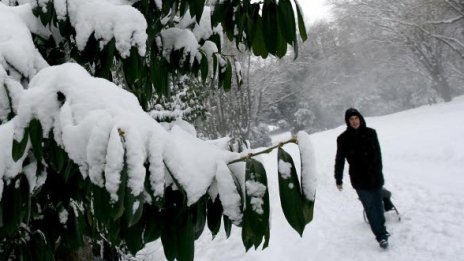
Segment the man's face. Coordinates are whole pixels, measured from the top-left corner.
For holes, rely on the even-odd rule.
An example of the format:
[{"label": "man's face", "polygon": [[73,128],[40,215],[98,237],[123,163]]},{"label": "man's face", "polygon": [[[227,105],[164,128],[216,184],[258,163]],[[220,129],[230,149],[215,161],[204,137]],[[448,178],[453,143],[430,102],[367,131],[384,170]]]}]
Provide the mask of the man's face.
[{"label": "man's face", "polygon": [[358,116],[354,115],[349,118],[349,122],[350,126],[354,129],[358,129],[360,126],[360,118]]}]

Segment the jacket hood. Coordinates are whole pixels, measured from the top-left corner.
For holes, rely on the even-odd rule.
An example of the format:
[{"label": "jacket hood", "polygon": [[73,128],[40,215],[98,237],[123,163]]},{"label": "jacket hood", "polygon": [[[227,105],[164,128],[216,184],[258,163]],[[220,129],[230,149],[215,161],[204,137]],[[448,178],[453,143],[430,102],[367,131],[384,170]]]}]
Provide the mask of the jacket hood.
[{"label": "jacket hood", "polygon": [[345,122],[347,126],[347,129],[354,129],[350,126],[349,122],[349,118],[352,116],[358,116],[360,120],[360,128],[364,128],[366,127],[366,123],[363,116],[361,114],[357,109],[353,108],[349,108],[345,113]]}]

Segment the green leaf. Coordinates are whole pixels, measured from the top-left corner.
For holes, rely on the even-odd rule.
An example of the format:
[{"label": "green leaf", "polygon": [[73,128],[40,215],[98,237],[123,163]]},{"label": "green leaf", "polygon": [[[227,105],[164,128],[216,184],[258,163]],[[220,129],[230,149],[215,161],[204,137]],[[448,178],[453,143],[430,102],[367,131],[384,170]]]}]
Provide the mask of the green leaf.
[{"label": "green leaf", "polygon": [[18,233],[19,225],[24,222],[25,223],[30,222],[27,220],[30,212],[30,198],[29,183],[25,175],[21,174],[13,179],[9,185],[5,186],[3,193],[1,202],[2,206],[3,218],[3,227],[0,228],[0,232],[8,236],[12,236]]},{"label": "green leaf", "polygon": [[200,22],[203,11],[205,4],[205,0],[190,0],[190,5],[189,7],[190,13],[192,17],[195,16],[197,23],[200,24]]},{"label": "green leaf", "polygon": [[268,56],[268,52],[266,44],[264,40],[262,19],[259,15],[259,13],[254,15],[254,27],[253,32],[254,30],[254,35],[253,39],[252,46],[253,53],[257,56],[262,56],[260,57],[265,58]]},{"label": "green leaf", "polygon": [[240,50],[240,44],[245,44],[247,47],[250,46],[251,40],[249,43],[244,34],[244,32],[246,32],[248,21],[247,23],[248,14],[245,12],[243,12],[243,7],[238,8],[240,11],[236,13],[236,17],[238,17],[237,21],[238,21],[236,26],[237,30],[237,32],[235,38],[235,42],[237,50]]},{"label": "green leaf", "polygon": [[208,60],[206,56],[202,51],[201,54],[202,57],[200,67],[201,65],[201,74],[202,82],[205,83],[207,79],[208,75],[208,69],[209,71],[208,64]]},{"label": "green leaf", "polygon": [[[67,157],[67,153],[61,147],[57,146],[56,147],[54,153],[55,153],[57,172],[61,173],[61,172],[66,164],[66,162],[68,162],[71,160]],[[66,182],[66,179],[65,180]]]},{"label": "green leaf", "polygon": [[275,55],[279,58],[280,58],[284,57],[287,51],[287,44],[285,40],[280,33],[278,34],[277,35],[277,44],[276,51]]},{"label": "green leaf", "polygon": [[14,161],[18,161],[23,155],[29,139],[29,129],[27,126],[24,130],[24,132],[22,140],[19,142],[17,142],[14,138],[13,142],[12,151],[12,157]]},{"label": "green leaf", "polygon": [[266,234],[269,229],[269,194],[267,186],[267,179],[264,167],[261,163],[253,159],[247,159],[246,162],[245,187],[245,200],[246,204],[243,219],[242,240],[247,251],[252,245],[256,248],[259,246],[264,238],[266,244]]},{"label": "green leaf", "polygon": [[176,259],[178,251],[177,246],[177,231],[176,231],[172,229],[164,228],[161,233],[161,243],[163,244],[164,256],[165,256],[167,260],[172,261]]},{"label": "green leaf", "polygon": [[223,215],[223,217],[224,229],[226,234],[226,238],[229,238],[231,233],[232,225],[232,223],[230,219],[225,215]]},{"label": "green leaf", "polygon": [[128,58],[124,59],[123,65],[123,69],[126,81],[130,89],[133,91],[136,89],[136,85],[137,83],[140,79],[140,74],[141,68],[140,61],[141,57],[139,56],[138,51],[136,47],[132,47],[130,51],[130,55]]},{"label": "green leaf", "polygon": [[[66,232],[63,236],[65,242],[73,249],[77,249],[84,245],[84,236],[83,232],[85,231],[85,227],[84,223],[83,212],[82,214],[76,206],[75,210],[72,206],[69,206],[67,210],[68,214],[67,227]],[[77,216],[76,214],[77,211]]]},{"label": "green leaf", "polygon": [[42,24],[47,25],[52,21],[54,11],[54,7],[53,2],[51,2],[51,1],[47,3],[46,8],[46,12],[43,12],[43,9],[39,7],[38,6],[40,13],[39,17],[42,23]]},{"label": "green leaf", "polygon": [[64,36],[68,37],[75,36],[76,34],[75,29],[71,24],[69,17],[67,16],[65,20],[58,20],[58,28],[60,32],[61,35]]},{"label": "green leaf", "polygon": [[214,33],[210,36],[209,40],[213,42],[213,44],[214,42],[216,46],[218,49],[219,54],[221,51],[221,38],[218,33]]},{"label": "green leaf", "polygon": [[280,33],[278,29],[278,16],[277,7],[275,3],[269,0],[265,0],[262,10],[263,32],[264,37],[266,44],[267,50],[272,54],[276,54],[278,40],[277,38]]},{"label": "green leaf", "polygon": [[305,41],[306,41],[308,37],[306,31],[306,29],[303,17],[302,12],[300,5],[296,2],[295,1],[296,5],[298,21],[298,25],[300,34],[300,36],[304,42]]},{"label": "green leaf", "polygon": [[193,261],[194,257],[194,231],[192,221],[192,216],[189,212],[185,212],[185,213],[181,218],[179,229],[178,246],[179,248],[177,260],[180,261]]},{"label": "green leaf", "polygon": [[232,41],[234,39],[236,22],[235,11],[236,5],[230,3],[226,3],[227,7],[227,11],[224,17],[222,17],[223,20],[222,25],[225,33],[228,39]]},{"label": "green leaf", "polygon": [[112,38],[106,45],[101,52],[101,54],[99,58],[99,62],[96,67],[95,72],[95,76],[97,77],[101,77],[110,80],[112,79],[111,74],[111,69],[112,67],[115,54],[115,38]]},{"label": "green leaf", "polygon": [[267,248],[269,244],[270,236],[270,227],[268,226],[265,232],[264,238],[263,249]]},{"label": "green leaf", "polygon": [[[304,222],[305,225],[311,222],[313,218],[314,207],[315,201],[315,195],[306,195],[307,190],[302,190],[301,200],[302,202],[302,207]],[[314,186],[317,184],[312,184],[309,182],[315,182],[315,180],[313,180],[307,175],[301,175],[301,184],[306,184],[306,186]],[[305,150],[300,149],[300,158],[303,160],[301,161],[306,160],[311,158],[311,155],[305,155]],[[305,173],[308,166],[309,162],[305,164],[301,164],[301,173]],[[305,180],[309,178],[311,180]],[[304,137],[299,137],[302,138]]]},{"label": "green leaf", "polygon": [[168,225],[166,225],[163,229],[161,235],[161,240],[163,247],[165,256],[167,260],[171,261],[175,260],[178,254],[177,242],[178,238],[177,235],[177,231],[173,229]]},{"label": "green leaf", "polygon": [[122,171],[121,176],[123,175],[126,177],[121,177],[121,180],[123,180],[126,182],[120,184],[125,184],[126,188],[125,190],[125,194],[124,198],[120,198],[120,200],[124,199],[124,206],[125,216],[127,223],[127,227],[130,227],[134,225],[139,221],[141,217],[143,212],[143,208],[145,201],[145,199],[143,191],[138,194],[139,195],[134,195],[131,188],[126,185],[129,184],[128,178],[129,174],[126,159],[126,154],[124,160],[124,166]]},{"label": "green leaf", "polygon": [[145,205],[143,210],[142,219],[146,220],[145,230],[143,234],[144,242],[146,243],[151,242],[157,239],[161,236],[162,226],[162,219],[161,210],[155,206],[151,205]]},{"label": "green leaf", "polygon": [[186,196],[182,191],[178,190],[173,190],[171,186],[165,189],[165,207],[162,213],[163,217],[163,220],[161,236],[161,241],[163,245],[165,255],[168,260],[173,260],[178,257],[179,253],[179,242],[180,238],[179,228],[182,224],[182,219],[184,214],[187,210],[186,203]]},{"label": "green leaf", "polygon": [[232,76],[232,68],[231,64],[229,60],[227,60],[226,70],[224,76],[224,89],[225,91],[229,91],[231,90]]},{"label": "green leaf", "polygon": [[188,0],[185,0],[180,2],[179,13],[180,16],[183,17],[187,11],[188,9],[189,11],[189,2],[192,2]]},{"label": "green leaf", "polygon": [[285,28],[285,22],[284,24],[285,18],[280,11],[281,10],[276,10],[277,17],[276,18],[277,24],[275,29],[276,41],[276,51],[275,55],[279,58],[281,58],[286,55],[287,47],[287,40],[285,35],[289,30],[289,28]]},{"label": "green leaf", "polygon": [[[8,102],[9,112],[7,116],[7,121],[11,120],[15,115],[13,107],[12,100],[9,89],[5,83],[2,84],[5,91]],[[0,124],[2,123],[0,120]]]},{"label": "green leaf", "polygon": [[169,13],[170,9],[173,7],[173,3],[175,3],[175,0],[166,0],[162,1],[162,12],[165,13]]},{"label": "green leaf", "polygon": [[35,231],[31,233],[31,237],[28,246],[31,256],[35,259],[33,260],[42,261],[52,261],[54,260],[54,256],[52,250],[49,245],[48,245],[44,234],[39,230],[40,231]]},{"label": "green leaf", "polygon": [[[127,246],[130,253],[135,256],[136,253],[143,248],[144,244],[143,240],[143,236],[145,227],[145,222],[139,222],[135,224],[134,224],[130,227],[124,229],[124,231],[120,234],[123,234]],[[142,210],[145,207],[141,207]]]},{"label": "green leaf", "polygon": [[68,159],[65,170],[64,170],[63,174],[63,178],[66,184],[69,180],[72,175],[73,174],[78,172],[78,166],[70,159]]},{"label": "green leaf", "polygon": [[189,209],[190,213],[191,211],[193,226],[194,232],[194,236],[195,240],[199,238],[201,235],[203,231],[206,224],[207,214],[206,216],[207,210],[207,203],[206,196],[203,196],[198,202],[192,205]]},{"label": "green leaf", "polygon": [[314,206],[314,202],[309,200],[303,195],[302,198],[302,208],[305,225],[311,222],[313,218]]},{"label": "green leaf", "polygon": [[282,209],[285,216],[288,222],[301,236],[303,232],[305,226],[302,207],[302,201],[301,203],[302,195],[300,185],[293,160],[289,154],[279,147],[278,152],[279,175],[278,175],[280,198]]},{"label": "green leaf", "polygon": [[[124,162],[123,169],[121,170],[120,177],[120,182],[119,187],[117,192],[118,198],[117,202],[112,203],[111,206],[111,212],[110,210],[112,220],[115,221],[121,218],[121,217],[124,213],[125,209],[125,201],[127,190],[128,171],[128,167],[126,162]],[[110,200],[110,197],[108,193],[106,193],[108,196],[108,200]]]},{"label": "green leaf", "polygon": [[120,228],[124,226],[123,223],[122,218],[117,220],[116,220],[109,223],[106,227],[106,228],[108,231],[108,240],[116,244],[120,242],[121,242],[122,237],[121,232],[122,229]]},{"label": "green leaf", "polygon": [[164,59],[159,57],[157,57],[153,54],[152,53],[150,69],[151,73],[151,80],[158,94],[161,94],[167,96],[169,95],[169,83],[168,78],[169,75],[168,70],[168,65]]},{"label": "green leaf", "polygon": [[33,119],[29,124],[29,134],[31,141],[32,146],[32,150],[37,161],[40,162],[42,159],[43,154],[42,153],[42,144],[43,132],[41,124],[39,120],[37,119]]},{"label": "green leaf", "polygon": [[146,112],[148,105],[148,104],[153,97],[154,86],[150,78],[151,77],[151,73],[150,68],[147,67],[143,69],[147,70],[146,71],[146,75],[150,76],[145,79],[143,89],[144,90],[143,95],[143,104],[141,101],[141,105]]},{"label": "green leaf", "polygon": [[141,5],[142,13],[145,14],[149,12],[150,11],[149,6],[148,0],[143,0],[139,2],[141,3]]},{"label": "green leaf", "polygon": [[244,20],[245,24],[244,23],[245,28],[247,44],[248,49],[251,49],[254,39],[256,36],[256,29],[255,22],[259,19],[261,19],[260,14],[260,3],[253,3],[246,8],[245,21]]},{"label": "green leaf", "polygon": [[217,54],[213,54],[213,77],[216,77],[216,73],[218,69],[218,61]]},{"label": "green leaf", "polygon": [[295,18],[292,5],[291,4],[290,0],[280,0],[278,4],[278,8],[280,21],[280,28],[284,28],[284,30],[281,30],[285,38],[286,42],[292,45],[293,45],[296,40],[296,29]]},{"label": "green leaf", "polygon": [[111,218],[112,209],[110,203],[110,198],[109,194],[106,190],[105,188],[102,188],[92,183],[90,185],[90,190],[92,194],[93,208],[93,215],[98,222],[100,222],[106,226],[113,221]]},{"label": "green leaf", "polygon": [[216,236],[220,229],[223,210],[223,208],[220,200],[218,196],[217,196],[214,201],[212,199],[208,199],[207,208],[207,221],[208,227],[211,232],[213,236],[213,238]]},{"label": "green leaf", "polygon": [[252,49],[252,45],[255,34],[253,30],[255,27],[254,28],[254,23],[252,19],[252,14],[249,14],[247,13],[244,18],[244,27],[246,42],[247,49],[250,50]]},{"label": "green leaf", "polygon": [[232,68],[229,60],[228,59],[223,57],[223,60],[224,58],[226,62],[225,66],[225,70],[224,71],[224,67],[219,66],[219,76],[218,83],[219,87],[223,87],[226,92],[229,91],[230,91],[231,87],[232,75]]},{"label": "green leaf", "polygon": [[81,52],[78,52],[77,49],[71,49],[71,51],[75,50],[76,52],[71,55],[73,59],[75,59],[78,63],[82,64],[86,64],[93,63],[95,59],[95,57],[98,57],[100,50],[99,44],[95,37],[95,33],[92,33],[89,37],[85,47]]},{"label": "green leaf", "polygon": [[130,227],[136,224],[140,219],[142,215],[144,202],[145,200],[143,193],[141,193],[138,195],[134,195],[131,191],[131,189],[129,189],[126,194],[125,206],[125,210],[126,218],[128,223],[128,227]]},{"label": "green leaf", "polygon": [[230,4],[225,3],[221,3],[216,5],[212,14],[211,19],[211,23],[213,27],[217,26],[218,24],[222,22],[224,18],[225,18],[229,8],[232,8]]}]

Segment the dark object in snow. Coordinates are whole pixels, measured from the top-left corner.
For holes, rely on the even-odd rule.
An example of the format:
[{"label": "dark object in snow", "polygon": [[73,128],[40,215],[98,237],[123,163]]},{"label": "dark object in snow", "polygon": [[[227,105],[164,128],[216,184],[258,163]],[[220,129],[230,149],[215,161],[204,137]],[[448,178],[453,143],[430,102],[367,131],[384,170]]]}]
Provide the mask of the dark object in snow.
[{"label": "dark object in snow", "polygon": [[382,190],[383,198],[384,208],[385,212],[387,212],[395,208],[391,200],[391,192],[388,190],[384,188]]},{"label": "dark object in snow", "polygon": [[[384,188],[382,188],[383,200],[384,210],[385,212],[394,211],[398,218],[398,221],[401,221],[401,217],[399,212],[396,207],[391,200],[392,193],[388,190]],[[369,223],[365,210],[363,213],[364,221],[367,223]]]},{"label": "dark object in snow", "polygon": [[64,94],[60,91],[58,91],[57,94],[57,99],[60,103],[60,108],[63,105],[66,100],[66,98]]}]

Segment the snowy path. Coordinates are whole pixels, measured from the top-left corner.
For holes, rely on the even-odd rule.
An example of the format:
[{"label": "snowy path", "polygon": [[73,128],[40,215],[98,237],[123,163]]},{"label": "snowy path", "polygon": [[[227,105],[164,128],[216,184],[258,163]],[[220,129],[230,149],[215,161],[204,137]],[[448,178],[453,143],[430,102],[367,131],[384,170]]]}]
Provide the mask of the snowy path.
[{"label": "snowy path", "polygon": [[[262,250],[250,250],[246,255],[241,240],[240,230],[233,227],[231,239],[225,240],[223,232],[211,241],[211,236],[206,229],[196,246],[195,260],[209,261],[224,260],[287,260],[292,261],[321,260],[327,261],[394,260],[402,261],[421,260],[464,260],[462,243],[464,239],[464,97],[457,97],[451,103],[422,107],[417,109],[386,116],[366,119],[367,125],[377,129],[382,148],[386,185],[393,193],[393,201],[403,216],[399,222],[394,214],[387,213],[387,229],[392,235],[390,239],[390,248],[386,251],[379,248],[368,226],[363,219],[361,205],[345,173],[345,188],[341,193],[336,189],[333,178],[333,170],[336,137],[345,128],[343,127],[311,135],[315,148],[318,173],[318,186],[314,219],[306,228],[302,238],[288,225],[282,213],[278,196],[277,178],[270,175],[275,172],[276,166],[270,163],[275,154],[263,157],[269,174],[271,200],[274,204],[271,215],[271,236],[269,248]],[[159,243],[152,245],[148,260],[164,260]],[[290,144],[289,151],[296,152],[296,148]]]}]

